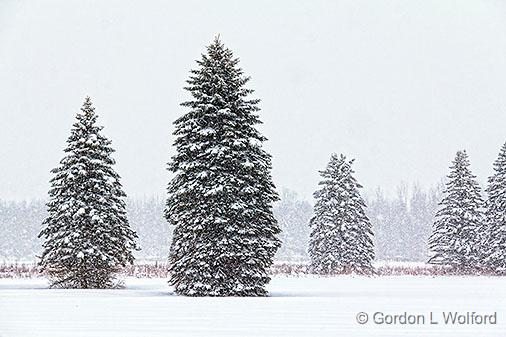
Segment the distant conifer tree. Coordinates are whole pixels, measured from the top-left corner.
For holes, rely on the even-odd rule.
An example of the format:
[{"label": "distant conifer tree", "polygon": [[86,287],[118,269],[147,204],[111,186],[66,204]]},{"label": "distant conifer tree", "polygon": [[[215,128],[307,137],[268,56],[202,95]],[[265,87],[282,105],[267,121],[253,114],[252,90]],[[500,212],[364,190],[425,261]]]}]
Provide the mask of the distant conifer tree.
[{"label": "distant conifer tree", "polygon": [[429,241],[430,256],[429,263],[450,266],[460,271],[471,272],[480,266],[482,262],[481,249],[481,237],[480,232],[483,228],[483,201],[480,193],[481,189],[469,167],[468,154],[464,151],[458,151],[451,167],[443,199],[440,204],[440,208],[436,214],[436,219]]},{"label": "distant conifer tree", "polygon": [[318,184],[322,187],[313,194],[316,200],[314,208],[315,215],[310,222],[311,229],[309,251],[311,261],[310,268],[314,273],[323,274],[346,273],[370,273],[372,269],[372,261],[374,257],[373,236],[371,223],[365,214],[365,203],[359,192],[360,186],[353,176],[354,172],[351,167],[353,160],[347,161],[345,156],[332,155],[331,159],[326,169],[321,171],[322,181]]}]

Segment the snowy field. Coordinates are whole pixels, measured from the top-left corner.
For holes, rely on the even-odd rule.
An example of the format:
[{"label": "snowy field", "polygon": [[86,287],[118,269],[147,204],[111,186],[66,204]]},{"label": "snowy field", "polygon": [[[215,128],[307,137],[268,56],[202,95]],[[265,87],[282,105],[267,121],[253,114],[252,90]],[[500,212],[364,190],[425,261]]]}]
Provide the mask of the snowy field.
[{"label": "snowy field", "polygon": [[[269,287],[271,297],[265,298],[188,298],[173,295],[165,279],[126,279],[126,289],[116,290],[48,290],[45,279],[0,279],[0,337],[29,336],[344,336],[506,336],[506,279],[497,277],[420,277],[396,276],[370,278],[362,277],[344,277],[326,278],[304,277],[275,277]],[[444,325],[442,313],[455,311],[488,314],[497,313],[497,325]],[[372,318],[377,311],[386,314],[400,314],[406,313],[426,317],[425,324],[411,325],[390,325],[371,323]],[[357,324],[357,315],[360,311],[369,315],[369,323]],[[430,311],[440,323],[432,326],[428,320]],[[381,315],[375,314],[379,321]]]}]

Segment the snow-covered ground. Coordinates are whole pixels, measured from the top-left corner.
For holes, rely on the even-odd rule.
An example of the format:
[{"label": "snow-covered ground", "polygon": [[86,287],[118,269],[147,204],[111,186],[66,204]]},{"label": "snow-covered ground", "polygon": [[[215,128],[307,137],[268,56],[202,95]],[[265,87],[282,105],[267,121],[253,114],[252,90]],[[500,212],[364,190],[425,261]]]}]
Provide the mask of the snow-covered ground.
[{"label": "snow-covered ground", "polygon": [[[506,279],[497,277],[424,277],[396,276],[392,277],[341,277],[327,278],[305,277],[275,277],[269,286],[271,296],[266,298],[191,298],[175,296],[164,279],[126,279],[126,289],[116,290],[49,290],[45,279],[0,279],[0,337],[29,336],[248,336],[432,336],[506,336]],[[485,314],[496,314],[497,323],[493,325],[444,325],[443,312],[456,312]],[[371,323],[374,317],[381,322],[381,313],[388,314],[412,314],[425,319],[425,324],[411,325],[391,325]],[[357,324],[357,316],[361,311],[369,315],[369,323]],[[431,311],[440,324],[432,326],[429,321]]]}]

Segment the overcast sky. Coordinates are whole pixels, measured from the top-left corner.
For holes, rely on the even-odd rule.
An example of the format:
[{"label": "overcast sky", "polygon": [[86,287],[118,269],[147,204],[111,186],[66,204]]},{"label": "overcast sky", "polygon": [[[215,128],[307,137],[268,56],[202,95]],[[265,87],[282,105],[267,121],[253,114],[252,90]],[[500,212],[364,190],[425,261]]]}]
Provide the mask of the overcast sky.
[{"label": "overcast sky", "polygon": [[117,169],[130,196],[162,194],[169,179],[166,164],[173,153],[172,121],[187,111],[178,105],[188,96],[182,88],[195,61],[219,32],[224,43],[241,59],[241,66],[252,79],[249,84],[261,102],[262,130],[269,139],[265,146],[273,156],[273,173],[276,185],[293,189],[309,200],[318,182],[318,170],[324,168],[332,152],[343,153],[355,159],[356,176],[368,192],[379,186],[390,192],[402,181],[433,185],[443,177],[456,151],[465,148],[469,152],[473,171],[483,183],[491,171],[491,165],[506,137],[506,1],[477,1],[215,1],[26,1],[0,0],[0,199],[46,198],[51,170],[61,159],[71,125],[86,95],[91,95],[104,130],[116,149]]}]

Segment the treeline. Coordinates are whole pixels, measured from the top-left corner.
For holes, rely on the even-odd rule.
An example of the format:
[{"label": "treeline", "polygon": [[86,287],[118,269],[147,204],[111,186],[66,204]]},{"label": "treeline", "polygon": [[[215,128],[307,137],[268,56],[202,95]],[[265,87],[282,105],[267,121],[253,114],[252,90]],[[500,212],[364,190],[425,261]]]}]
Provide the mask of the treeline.
[{"label": "treeline", "polygon": [[36,254],[39,254],[41,249],[41,241],[36,238],[41,229],[43,219],[45,218],[47,213],[44,200],[16,201],[10,201],[0,200],[0,261],[13,262],[19,261],[34,262]]},{"label": "treeline", "polygon": [[426,262],[429,256],[428,241],[432,229],[432,225],[441,200],[444,187],[442,183],[430,188],[422,188],[418,183],[410,186],[406,183],[401,183],[393,196],[388,196],[379,188],[366,197],[367,209],[367,214],[373,224],[376,260],[409,261]]},{"label": "treeline", "polygon": [[[427,242],[441,196],[443,186],[425,189],[417,185],[411,186],[403,184],[397,188],[397,195],[391,196],[378,189],[366,196],[367,212],[373,226],[376,260],[408,261],[425,262],[428,257],[428,247]],[[36,255],[40,254],[42,241],[36,238],[47,215],[45,200],[15,201],[0,200],[0,261],[12,262],[19,261],[34,262]],[[165,198],[152,196],[143,198],[127,198],[126,207],[129,220],[132,227],[138,234],[139,250],[134,253],[138,262],[167,262],[168,248],[172,239],[173,227],[163,217]],[[313,207],[310,202],[298,196],[296,192],[283,188],[280,193],[280,200],[274,204],[273,213],[282,231],[279,236],[283,243],[274,258],[278,262],[301,263],[308,262],[309,221],[313,215]]]}]

